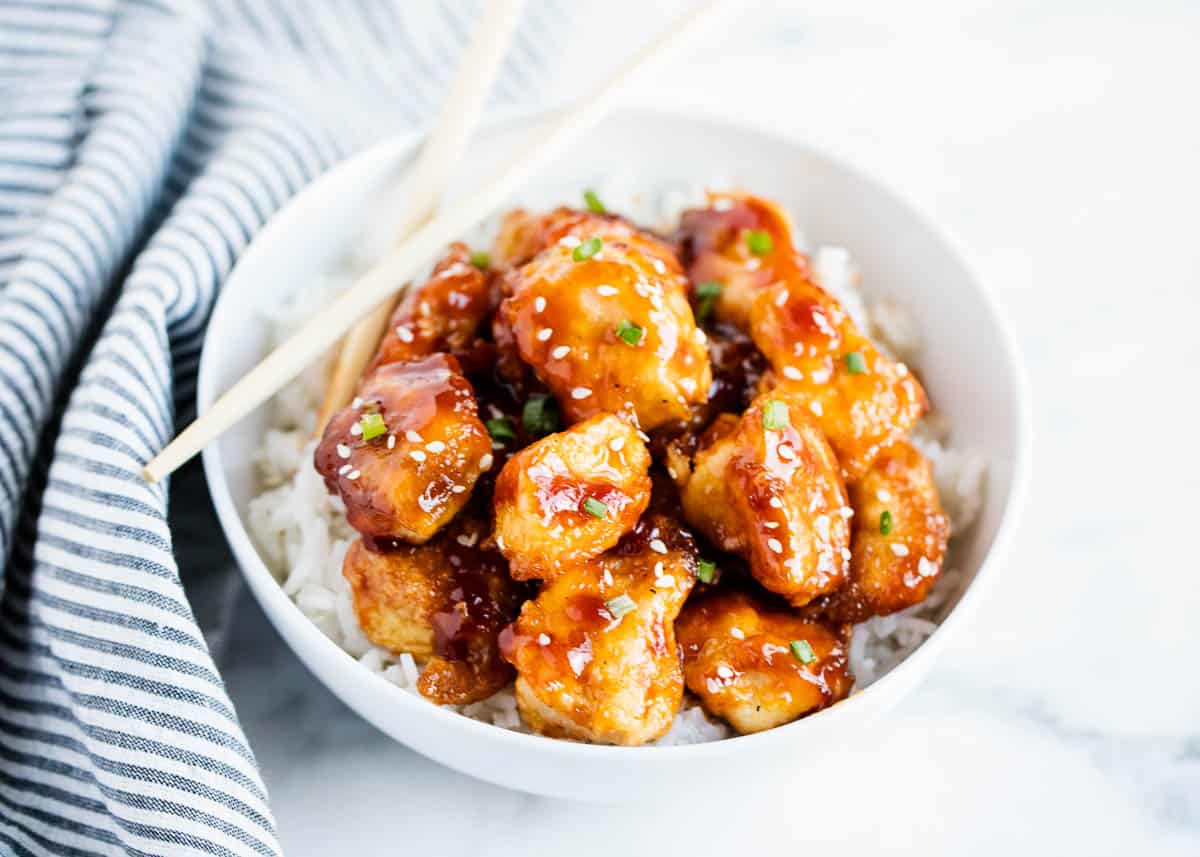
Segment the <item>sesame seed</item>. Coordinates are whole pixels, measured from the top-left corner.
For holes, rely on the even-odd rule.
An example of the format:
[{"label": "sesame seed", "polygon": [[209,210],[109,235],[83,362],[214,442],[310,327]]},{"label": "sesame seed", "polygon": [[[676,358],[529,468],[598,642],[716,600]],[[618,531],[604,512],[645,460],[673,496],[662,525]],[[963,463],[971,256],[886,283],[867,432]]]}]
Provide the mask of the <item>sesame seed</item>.
[{"label": "sesame seed", "polygon": [[775,538],[770,538],[767,543],[770,550],[777,554],[781,554],[783,550],[782,542]]},{"label": "sesame seed", "polygon": [[814,400],[810,402],[809,407],[813,414],[819,417],[823,415],[823,409],[819,401]]},{"label": "sesame seed", "polygon": [[411,430],[408,430],[405,435],[406,439],[412,443],[422,443],[423,439],[421,435],[415,431]]},{"label": "sesame seed", "polygon": [[351,405],[352,408],[357,409],[362,407],[363,401],[361,397],[355,397],[352,402]]},{"label": "sesame seed", "polygon": [[905,363],[896,363],[896,369],[898,376],[903,377],[907,375],[909,370]]},{"label": "sesame seed", "polygon": [[664,565],[662,561],[657,561],[655,564],[653,569],[656,577],[664,575]]},{"label": "sesame seed", "polygon": [[736,639],[741,640],[745,640],[745,634],[740,628],[734,627],[730,629],[730,635]]},{"label": "sesame seed", "polygon": [[597,287],[597,294],[603,297],[610,297],[619,294],[618,289],[610,285],[605,284]]},{"label": "sesame seed", "polygon": [[818,516],[814,520],[814,528],[819,538],[827,542],[830,537],[830,530],[831,522],[829,516],[823,514]]},{"label": "sesame seed", "polygon": [[675,581],[673,577],[665,575],[656,578],[654,583],[658,586],[665,589],[673,589],[675,585]]},{"label": "sesame seed", "polygon": [[783,501],[778,497],[772,497],[769,501],[769,505],[773,508],[778,509],[783,507]]},{"label": "sesame seed", "polygon": [[667,554],[667,548],[664,542],[660,539],[651,539],[649,543],[649,548],[653,551],[660,554]]},{"label": "sesame seed", "polygon": [[576,387],[571,392],[572,399],[581,400],[590,396],[592,392],[589,388],[583,387]]},{"label": "sesame seed", "polygon": [[356,480],[361,474],[361,470],[355,469],[345,476],[350,480]]},{"label": "sesame seed", "polygon": [[734,674],[733,670],[724,664],[718,666],[716,673],[721,677],[727,679],[732,678]]},{"label": "sesame seed", "polygon": [[475,545],[478,539],[478,534],[474,533],[464,533],[457,536],[456,541],[461,545],[465,547],[471,547]]},{"label": "sesame seed", "polygon": [[573,235],[567,235],[558,240],[559,244],[569,249],[573,249],[582,243],[580,237]]},{"label": "sesame seed", "polygon": [[803,373],[795,367],[791,366],[786,366],[781,370],[784,377],[791,380],[803,380]]},{"label": "sesame seed", "polygon": [[814,383],[822,384],[828,382],[831,373],[828,367],[823,367],[812,371],[811,378]]},{"label": "sesame seed", "polygon": [[570,347],[565,345],[560,345],[553,349],[551,355],[553,359],[560,360],[567,356],[570,352]]},{"label": "sesame seed", "polygon": [[747,260],[744,264],[744,268],[749,271],[757,271],[761,266],[762,260],[756,257]]},{"label": "sesame seed", "polygon": [[764,522],[763,526],[767,529],[772,530],[778,528],[780,522],[769,521],[771,522]]},{"label": "sesame seed", "polygon": [[544,328],[537,333],[536,337],[538,341],[544,342],[550,339],[553,334],[553,330],[549,328]]},{"label": "sesame seed", "polygon": [[414,335],[410,328],[406,326],[398,326],[396,329],[396,334],[401,341],[405,343],[411,343],[414,339]]},{"label": "sesame seed", "polygon": [[655,270],[658,274],[666,274],[666,267],[664,263],[658,259],[654,259],[652,263]]},{"label": "sesame seed", "polygon": [[409,454],[412,459],[418,462],[424,462],[426,459],[426,455],[423,451],[419,450],[412,450]]},{"label": "sesame seed", "polygon": [[937,572],[937,565],[922,555],[919,560],[918,565],[918,571],[921,576],[928,577],[935,575]]},{"label": "sesame seed", "polygon": [[610,441],[609,446],[610,450],[614,452],[619,452],[623,449],[625,441],[624,437],[617,437]]},{"label": "sesame seed", "polygon": [[358,436],[362,434],[362,427],[360,423],[356,422],[350,426],[350,434],[354,436]]},{"label": "sesame seed", "polygon": [[704,346],[708,340],[707,336],[701,328],[695,328],[694,337],[697,343]]},{"label": "sesame seed", "polygon": [[345,464],[338,471],[339,475],[344,475],[348,473],[353,467],[349,464]]},{"label": "sesame seed", "polygon": [[839,509],[839,513],[843,519],[849,520],[854,514],[854,510],[848,506],[844,506]]},{"label": "sesame seed", "polygon": [[890,547],[893,553],[898,557],[904,557],[909,554],[909,550],[907,546],[902,543],[895,542],[890,544]]},{"label": "sesame seed", "polygon": [[537,312],[543,312],[546,307],[546,299],[542,296],[537,296],[534,303],[536,313]]},{"label": "sesame seed", "polygon": [[777,453],[780,459],[787,461],[796,458],[795,453],[788,444],[779,444],[777,447]]},{"label": "sesame seed", "polygon": [[479,460],[479,467],[482,471],[486,471],[490,469],[494,460],[493,455],[489,453],[485,453]]},{"label": "sesame seed", "polygon": [[886,489],[880,489],[876,491],[876,496],[879,501],[885,503],[891,501],[892,495]]},{"label": "sesame seed", "polygon": [[336,448],[338,456],[343,459],[348,459],[351,454],[350,448],[344,444],[338,444]]},{"label": "sesame seed", "polygon": [[538,641],[540,645],[545,646],[550,644],[551,640],[550,636],[543,632],[538,635]]},{"label": "sesame seed", "polygon": [[786,290],[781,290],[775,300],[776,307],[783,307],[787,303],[788,299],[788,294]]},{"label": "sesame seed", "polygon": [[641,440],[646,443],[650,443],[650,437],[644,432],[638,429],[638,435]]},{"label": "sesame seed", "polygon": [[843,560],[848,561],[852,558],[852,554],[850,550],[846,548],[842,548],[841,553]]},{"label": "sesame seed", "polygon": [[445,443],[441,441],[434,441],[427,444],[426,448],[429,452],[437,454],[445,451],[446,447]]},{"label": "sesame seed", "polygon": [[697,386],[695,380],[691,378],[683,378],[680,383],[681,386],[689,395],[694,394]]},{"label": "sesame seed", "polygon": [[396,442],[396,436],[389,434],[387,442],[387,448],[390,450],[395,448]]},{"label": "sesame seed", "polygon": [[467,490],[465,486],[456,484],[451,487],[451,492],[455,494],[459,494],[463,493]]}]

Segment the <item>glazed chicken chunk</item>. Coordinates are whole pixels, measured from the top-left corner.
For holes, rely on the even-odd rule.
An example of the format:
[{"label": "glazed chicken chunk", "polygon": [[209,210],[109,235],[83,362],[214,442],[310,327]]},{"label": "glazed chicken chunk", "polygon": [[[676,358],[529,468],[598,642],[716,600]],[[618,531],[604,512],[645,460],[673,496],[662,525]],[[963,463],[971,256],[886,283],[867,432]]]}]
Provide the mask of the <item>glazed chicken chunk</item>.
[{"label": "glazed chicken chunk", "polygon": [[535,442],[512,456],[498,475],[494,495],[496,544],[510,563],[514,579],[549,579],[573,564],[597,556],[612,547],[633,528],[649,503],[652,484],[648,474],[651,457],[637,430],[622,419],[612,414],[598,416]]},{"label": "glazed chicken chunk", "polygon": [[545,585],[536,599],[525,604],[518,619],[500,642],[506,658],[517,667],[516,695],[523,722],[541,734],[606,744],[639,745],[655,739],[666,733],[682,701],[683,679],[674,628],[676,617],[694,583],[696,556],[691,537],[668,517],[648,515],[616,548],[594,559],[579,563]]},{"label": "glazed chicken chunk", "polygon": [[333,416],[315,453],[315,464],[331,491],[341,494],[349,524],[364,535],[397,538],[417,544],[427,541],[461,509],[480,474],[492,466],[491,438],[478,417],[474,391],[452,356],[437,354],[416,361],[383,365],[366,377],[353,404]]},{"label": "glazed chicken chunk", "polygon": [[423,284],[409,288],[391,316],[387,330],[377,352],[372,368],[388,363],[418,359],[437,352],[460,354],[472,342],[481,323],[490,311],[491,301],[487,276],[472,264],[470,251],[464,243],[454,243],[446,255],[436,266],[430,278]]},{"label": "glazed chicken chunk", "polygon": [[829,706],[847,696],[854,685],[848,662],[850,626],[833,627],[800,618],[786,609],[773,607],[743,592],[718,592],[687,603],[675,626],[683,656],[686,685],[700,700],[706,711],[727,721],[740,733],[753,733],[776,727]]},{"label": "glazed chicken chunk", "polygon": [[893,613],[924,601],[941,570],[949,535],[949,520],[942,511],[929,462],[908,441],[899,441],[882,453],[863,477],[847,486],[854,513],[849,580],[844,588],[809,605],[809,610],[842,622],[861,622],[873,616]]},{"label": "glazed chicken chunk", "polygon": [[[762,291],[779,280],[809,276],[808,259],[794,248],[790,219],[777,205],[764,199],[744,194],[710,194],[709,207],[684,211],[677,236],[698,301],[711,300],[714,318],[743,329],[748,328],[751,306]],[[717,294],[705,293],[706,288],[717,290]]]},{"label": "glazed chicken chunk", "polygon": [[513,677],[511,667],[499,656],[498,635],[518,613],[522,592],[508,577],[502,557],[479,547],[486,533],[483,522],[464,521],[423,546],[412,546],[399,542],[356,539],[343,562],[343,574],[350,586],[357,621],[371,642],[396,654],[408,653],[425,665],[417,686],[422,695],[439,704],[463,704],[485,699],[503,687]]},{"label": "glazed chicken chunk", "polygon": [[576,213],[564,235],[506,278],[507,295],[499,308],[497,341],[512,340],[521,358],[554,394],[568,423],[631,408],[646,431],[669,421],[687,419],[692,405],[705,402],[712,379],[704,333],[696,327],[679,262],[668,245],[613,218]]},{"label": "glazed chicken chunk", "polygon": [[759,395],[740,418],[723,414],[703,437],[690,474],[673,462],[686,520],[710,539],[721,550],[738,553],[748,560],[753,577],[761,584],[798,607],[837,588],[845,581],[849,557],[849,506],[835,457],[801,398],[783,390]]},{"label": "glazed chicken chunk", "polygon": [[904,364],[887,358],[861,333],[838,301],[808,279],[794,278],[769,287],[755,300],[751,313],[750,334],[773,368],[774,382],[798,394],[813,413],[834,450],[846,479],[856,479],[864,473],[880,452],[907,434],[929,406],[923,389]]}]

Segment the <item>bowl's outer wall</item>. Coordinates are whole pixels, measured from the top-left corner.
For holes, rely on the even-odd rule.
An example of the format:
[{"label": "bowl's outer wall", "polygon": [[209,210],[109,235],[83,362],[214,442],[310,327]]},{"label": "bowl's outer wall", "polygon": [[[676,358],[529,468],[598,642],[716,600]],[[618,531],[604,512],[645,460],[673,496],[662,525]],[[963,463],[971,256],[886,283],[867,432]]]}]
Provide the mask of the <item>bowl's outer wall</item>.
[{"label": "bowl's outer wall", "polygon": [[[955,445],[979,450],[989,461],[987,498],[979,521],[959,546],[958,559],[968,580],[968,602],[975,601],[979,569],[997,563],[996,537],[1012,529],[1027,453],[1027,417],[1021,373],[1008,336],[989,299],[950,244],[914,212],[878,184],[834,160],[796,144],[739,127],[660,114],[622,113],[613,116],[540,178],[547,187],[562,188],[571,202],[581,188],[603,184],[619,171],[621,182],[649,189],[700,184],[719,176],[783,202],[811,243],[847,246],[863,271],[863,290],[869,298],[891,297],[912,314],[923,337],[920,373],[937,409],[950,420]],[[241,521],[255,487],[253,453],[267,427],[267,408],[258,409],[204,452],[206,472],[220,519],[252,591],[275,626],[310,669],[339,697],[387,734],[438,761],[482,779],[533,792],[589,800],[625,800],[740,773],[746,776],[781,753],[810,754],[839,743],[862,718],[883,712],[922,678],[953,629],[962,630],[966,604],[960,604],[931,640],[883,680],[826,712],[760,735],[680,748],[601,748],[512,733],[439,709],[367,672],[319,632],[283,593],[260,559]],[[350,248],[376,246],[403,193],[402,175],[411,146],[398,140],[381,144],[340,165],[300,194],[273,219],[242,256],[225,287],[212,317],[201,363],[198,402],[200,414],[264,355],[269,338],[264,318],[281,299],[325,271],[345,266]],[[525,140],[525,123],[507,123],[485,134],[463,166],[450,195],[483,183]]]}]

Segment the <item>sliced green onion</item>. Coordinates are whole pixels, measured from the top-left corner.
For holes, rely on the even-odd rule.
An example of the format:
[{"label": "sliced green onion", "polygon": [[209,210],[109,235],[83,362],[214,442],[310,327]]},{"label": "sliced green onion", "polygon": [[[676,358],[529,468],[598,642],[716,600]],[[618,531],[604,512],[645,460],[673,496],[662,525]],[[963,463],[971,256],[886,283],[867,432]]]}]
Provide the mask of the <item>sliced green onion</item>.
[{"label": "sliced green onion", "polygon": [[599,519],[605,518],[609,508],[601,501],[594,498],[588,497],[583,501],[582,506],[583,510],[589,514]]},{"label": "sliced green onion", "polygon": [[893,517],[890,511],[886,510],[880,514],[879,529],[881,534],[886,536],[891,534],[893,527]]},{"label": "sliced green onion", "polygon": [[788,427],[789,423],[788,407],[785,402],[778,400],[768,400],[764,406],[763,415],[763,425],[766,430],[773,431],[780,431]]},{"label": "sliced green onion", "polygon": [[773,240],[768,232],[761,230],[750,230],[746,236],[747,247],[752,254],[757,255],[764,255],[772,251],[773,247]]},{"label": "sliced green onion", "polygon": [[718,281],[707,281],[697,285],[695,289],[696,296],[700,299],[697,309],[697,316],[700,320],[704,320],[711,315],[717,298],[721,295],[725,285]]},{"label": "sliced green onion", "polygon": [[599,237],[593,236],[582,242],[574,248],[572,255],[573,261],[580,262],[589,259],[598,253],[603,243]]},{"label": "sliced green onion", "polygon": [[636,603],[627,594],[623,594],[607,600],[606,599],[605,604],[606,609],[612,614],[614,618],[619,619],[627,613],[636,610]]},{"label": "sliced green onion", "polygon": [[470,259],[473,266],[481,270],[485,270],[490,266],[491,258],[489,253],[485,251],[473,251],[471,255]]},{"label": "sliced green onion", "polygon": [[603,214],[607,213],[606,208],[594,190],[588,189],[584,191],[583,196],[588,210],[597,214]]},{"label": "sliced green onion", "polygon": [[644,333],[643,328],[628,320],[623,320],[617,328],[616,335],[628,345],[633,346],[637,346],[642,340]]},{"label": "sliced green onion", "polygon": [[817,658],[810,644],[804,640],[792,640],[789,644],[790,649],[795,658],[803,664],[807,665],[815,662]]},{"label": "sliced green onion", "polygon": [[861,352],[850,352],[845,355],[845,361],[848,371],[852,374],[865,374],[867,370],[865,358]]},{"label": "sliced green onion", "polygon": [[697,576],[700,581],[707,584],[712,582],[716,566],[715,562],[703,559],[699,561],[697,569]]},{"label": "sliced green onion", "polygon": [[559,424],[557,408],[553,399],[546,395],[539,394],[531,397],[524,405],[522,415],[522,423],[527,432],[534,437],[539,437],[552,433],[557,430]]},{"label": "sliced green onion", "polygon": [[512,439],[516,438],[515,429],[511,422],[508,418],[503,417],[486,420],[485,425],[491,437],[495,440],[499,441]]},{"label": "sliced green onion", "polygon": [[381,414],[377,412],[372,412],[362,416],[359,421],[362,439],[368,441],[387,433],[387,426]]}]

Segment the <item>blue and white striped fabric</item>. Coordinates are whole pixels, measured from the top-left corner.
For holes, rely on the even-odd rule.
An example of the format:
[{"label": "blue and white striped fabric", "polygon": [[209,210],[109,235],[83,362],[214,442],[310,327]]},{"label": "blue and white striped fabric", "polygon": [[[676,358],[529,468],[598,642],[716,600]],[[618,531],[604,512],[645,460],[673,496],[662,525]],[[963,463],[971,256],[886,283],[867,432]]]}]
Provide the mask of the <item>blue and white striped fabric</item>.
[{"label": "blue and white striped fabric", "polygon": [[[278,854],[279,850],[263,782],[180,582],[162,487],[144,484],[139,469],[188,418],[203,331],[219,285],[259,226],[294,193],[347,152],[377,135],[424,121],[438,101],[474,19],[473,4],[370,0],[68,0],[0,0],[0,555],[5,561],[0,639],[0,852],[12,854]],[[543,2],[530,7],[494,97],[508,103],[532,98],[548,75],[543,52],[563,7]]]}]

